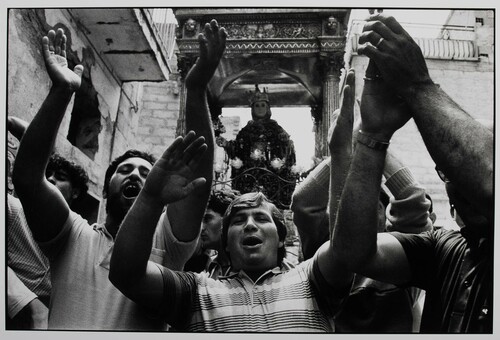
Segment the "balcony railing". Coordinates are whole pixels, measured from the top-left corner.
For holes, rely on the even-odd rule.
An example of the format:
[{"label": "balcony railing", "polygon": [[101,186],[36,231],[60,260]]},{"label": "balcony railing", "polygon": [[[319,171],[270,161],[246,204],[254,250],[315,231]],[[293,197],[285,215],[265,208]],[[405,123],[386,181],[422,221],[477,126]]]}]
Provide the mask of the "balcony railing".
[{"label": "balcony railing", "polygon": [[147,8],[143,10],[150,15],[148,17],[155,31],[159,41],[163,48],[166,54],[166,59],[170,60],[174,51],[175,43],[175,34],[177,23],[173,13],[171,9],[167,8]]},{"label": "balcony railing", "polygon": [[[421,49],[425,58],[434,59],[457,60],[478,60],[479,56],[478,49],[475,40],[474,28],[469,26],[441,25],[405,24],[404,27],[412,36]],[[350,34],[353,53],[357,53],[359,45],[359,35],[362,33],[363,21],[355,21],[352,25]]]}]

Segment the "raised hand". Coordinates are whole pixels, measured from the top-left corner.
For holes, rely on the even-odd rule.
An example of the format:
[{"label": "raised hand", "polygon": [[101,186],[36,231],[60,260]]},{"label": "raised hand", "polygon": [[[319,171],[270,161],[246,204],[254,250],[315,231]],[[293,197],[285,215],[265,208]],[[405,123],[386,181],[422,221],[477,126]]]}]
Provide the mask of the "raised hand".
[{"label": "raised hand", "polygon": [[336,120],[332,125],[329,132],[329,148],[332,155],[335,154],[338,156],[349,157],[352,155],[352,138],[353,132],[354,110],[355,97],[354,93],[355,85],[355,74],[353,69],[348,71],[346,78],[346,85],[344,86],[340,109]]},{"label": "raised hand", "polygon": [[354,116],[355,90],[355,74],[353,69],[348,71],[341,101],[341,107],[337,118],[330,129],[331,133],[329,140],[329,147],[331,155],[330,174],[330,187],[329,202],[330,222],[329,227],[331,236],[333,235],[339,203],[351,162],[353,149],[352,147]]},{"label": "raised hand", "polygon": [[73,72],[68,67],[66,56],[66,39],[63,29],[59,28],[56,33],[54,30],[50,30],[47,35],[42,38],[42,51],[47,71],[54,87],[59,87],[65,89],[67,89],[72,92],[76,91],[81,86],[81,78],[83,71],[83,65],[76,65]]},{"label": "raised hand", "polygon": [[191,130],[185,137],[179,136],[174,141],[167,149],[153,167],[148,176],[143,189],[144,193],[150,197],[161,200],[164,205],[180,200],[186,197],[196,189],[202,187],[206,182],[206,178],[193,178],[194,171],[198,165],[201,157],[207,149],[204,137],[200,137],[196,138],[196,134]]},{"label": "raised hand", "polygon": [[397,96],[393,87],[389,86],[387,81],[383,77],[372,78],[368,77],[368,73],[372,71],[372,67],[368,66],[362,95],[360,108],[362,121],[361,126],[363,132],[371,135],[371,137],[384,142],[389,141],[395,131],[402,127],[411,118],[409,108],[403,100]]},{"label": "raised hand", "polygon": [[204,33],[200,33],[198,37],[200,51],[200,55],[197,61],[188,74],[186,78],[186,87],[206,87],[218,66],[224,52],[227,34],[225,29],[219,27],[217,22],[214,18],[210,23],[205,24]]},{"label": "raised hand", "polygon": [[391,88],[401,95],[406,96],[411,95],[413,87],[428,83],[432,83],[423,54],[420,48],[412,38],[395,19],[394,17],[377,14],[370,17],[364,27],[359,39],[360,44],[371,43],[359,48],[358,53],[368,56],[376,65],[370,68],[375,71],[369,74],[370,79],[376,76],[381,76]]}]

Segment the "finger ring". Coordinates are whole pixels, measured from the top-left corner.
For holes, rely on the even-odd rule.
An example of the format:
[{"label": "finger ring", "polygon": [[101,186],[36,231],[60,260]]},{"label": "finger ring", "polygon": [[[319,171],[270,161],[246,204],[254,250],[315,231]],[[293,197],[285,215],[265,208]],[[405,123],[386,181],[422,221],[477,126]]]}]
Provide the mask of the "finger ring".
[{"label": "finger ring", "polygon": [[378,48],[380,44],[381,44],[384,39],[385,38],[381,37],[375,46],[377,48]]},{"label": "finger ring", "polygon": [[364,77],[363,80],[368,81],[378,81],[382,80],[382,77],[378,76],[380,75],[376,75],[373,77]]},{"label": "finger ring", "polygon": [[56,52],[52,51],[49,51],[50,54],[54,54]]}]

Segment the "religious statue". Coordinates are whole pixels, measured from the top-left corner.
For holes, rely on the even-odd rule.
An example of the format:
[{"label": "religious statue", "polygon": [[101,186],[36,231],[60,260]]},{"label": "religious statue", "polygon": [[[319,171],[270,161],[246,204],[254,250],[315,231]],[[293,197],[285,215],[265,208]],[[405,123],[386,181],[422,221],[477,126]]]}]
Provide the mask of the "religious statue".
[{"label": "religious statue", "polygon": [[191,18],[189,18],[184,24],[184,33],[185,37],[194,37],[197,32],[197,24],[195,20]]},{"label": "religious statue", "polygon": [[221,137],[216,137],[217,144],[225,149],[231,161],[231,175],[233,188],[243,193],[260,190],[282,207],[289,205],[297,176],[295,169],[296,158],[293,142],[288,134],[275,120],[271,119],[271,112],[268,95],[265,89],[261,92],[257,84],[250,100],[252,119],[237,135],[236,140],[228,141]]},{"label": "religious statue", "polygon": [[339,35],[339,22],[334,16],[330,16],[327,20],[326,24],[325,25],[325,31],[328,35],[332,35],[336,36]]}]

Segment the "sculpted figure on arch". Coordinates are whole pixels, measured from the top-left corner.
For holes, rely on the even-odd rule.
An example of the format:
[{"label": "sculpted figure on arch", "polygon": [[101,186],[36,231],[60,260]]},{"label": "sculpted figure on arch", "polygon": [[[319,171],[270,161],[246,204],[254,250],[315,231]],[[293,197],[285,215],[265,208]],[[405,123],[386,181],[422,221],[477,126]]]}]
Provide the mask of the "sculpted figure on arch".
[{"label": "sculpted figure on arch", "polygon": [[[255,191],[255,183],[252,177],[261,178],[264,172],[256,170],[249,172],[251,176],[237,177],[246,171],[256,167],[266,169],[288,181],[295,181],[296,177],[295,170],[296,158],[294,144],[289,135],[275,120],[271,119],[272,114],[270,105],[269,96],[266,90],[261,91],[257,84],[250,100],[252,119],[242,128],[233,141],[228,141],[221,137],[217,137],[217,144],[225,149],[231,161],[231,178],[238,180],[233,180],[233,188],[243,193]],[[296,185],[287,186],[287,190],[283,191],[274,199],[276,192],[277,185],[270,180],[268,186],[264,185],[263,192],[273,200],[286,205],[290,204],[291,195]]]}]

